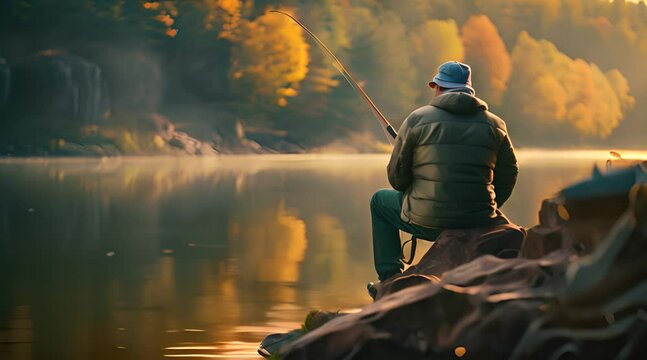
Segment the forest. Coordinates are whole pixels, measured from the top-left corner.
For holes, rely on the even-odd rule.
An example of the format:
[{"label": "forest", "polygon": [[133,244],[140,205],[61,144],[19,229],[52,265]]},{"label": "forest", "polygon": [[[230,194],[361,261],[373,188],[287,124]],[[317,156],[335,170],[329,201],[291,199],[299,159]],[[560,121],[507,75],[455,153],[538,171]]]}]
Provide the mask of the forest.
[{"label": "forest", "polygon": [[647,79],[643,68],[647,62],[647,7],[644,2],[589,0],[419,0],[388,1],[370,0],[179,0],[157,1],[125,0],[4,0],[0,5],[0,155],[70,155],[254,153],[271,152],[379,152],[389,150],[380,126],[333,64],[301,28],[285,16],[267,11],[278,8],[297,17],[334,51],[396,128],[412,110],[429,102],[432,94],[427,84],[441,63],[455,59],[472,65],[475,91],[506,121],[516,147],[640,148],[647,137]]}]

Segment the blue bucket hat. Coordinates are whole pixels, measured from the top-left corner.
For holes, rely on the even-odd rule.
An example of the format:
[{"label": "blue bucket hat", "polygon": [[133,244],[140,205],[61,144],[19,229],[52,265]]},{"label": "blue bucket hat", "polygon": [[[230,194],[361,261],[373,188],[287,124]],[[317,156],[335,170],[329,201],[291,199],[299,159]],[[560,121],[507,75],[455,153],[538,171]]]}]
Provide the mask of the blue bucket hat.
[{"label": "blue bucket hat", "polygon": [[438,68],[438,72],[428,86],[433,87],[438,86],[449,89],[462,88],[467,88],[474,94],[475,92],[472,86],[471,77],[471,69],[469,65],[455,61],[451,61],[443,64]]}]

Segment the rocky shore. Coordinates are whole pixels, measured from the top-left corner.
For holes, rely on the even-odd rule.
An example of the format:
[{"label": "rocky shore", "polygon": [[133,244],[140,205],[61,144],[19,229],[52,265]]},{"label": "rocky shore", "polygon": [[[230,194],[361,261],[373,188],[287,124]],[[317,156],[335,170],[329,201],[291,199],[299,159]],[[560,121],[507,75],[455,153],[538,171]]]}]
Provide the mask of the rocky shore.
[{"label": "rocky shore", "polygon": [[[203,105],[198,105],[172,118],[161,113],[160,90],[152,87],[161,84],[154,60],[142,54],[120,54],[129,64],[127,68],[112,69],[114,63],[101,65],[79,56],[48,49],[18,64],[10,64],[0,57],[0,156],[107,156],[130,155],[211,155],[221,153],[256,154],[263,153],[304,153],[304,147],[284,133],[260,128],[245,127],[243,120],[222,109],[216,104],[204,104],[205,112],[194,115]],[[111,78],[105,74],[113,72]]]},{"label": "rocky shore", "polygon": [[[539,224],[529,230],[525,239],[515,227],[491,229],[487,231],[456,231],[444,233],[418,264],[381,285],[376,301],[357,313],[318,317],[324,319],[276,347],[274,356],[283,359],[380,359],[485,358],[540,359],[637,358],[647,350],[647,269],[644,264],[647,253],[647,161],[603,175],[597,170],[590,179],[563,189],[557,197],[544,201],[539,214]],[[523,238],[518,256],[502,253],[477,257],[473,256],[476,247],[504,243],[506,248],[512,248]]]}]

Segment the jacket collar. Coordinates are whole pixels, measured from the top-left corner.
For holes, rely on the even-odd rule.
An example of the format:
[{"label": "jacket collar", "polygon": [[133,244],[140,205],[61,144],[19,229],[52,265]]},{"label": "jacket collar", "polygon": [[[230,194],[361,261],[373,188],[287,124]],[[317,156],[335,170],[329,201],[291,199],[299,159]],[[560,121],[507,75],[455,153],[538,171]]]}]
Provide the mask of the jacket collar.
[{"label": "jacket collar", "polygon": [[488,110],[488,106],[486,102],[476,97],[464,92],[450,91],[435,97],[431,100],[430,105],[453,113],[462,114],[470,114]]}]

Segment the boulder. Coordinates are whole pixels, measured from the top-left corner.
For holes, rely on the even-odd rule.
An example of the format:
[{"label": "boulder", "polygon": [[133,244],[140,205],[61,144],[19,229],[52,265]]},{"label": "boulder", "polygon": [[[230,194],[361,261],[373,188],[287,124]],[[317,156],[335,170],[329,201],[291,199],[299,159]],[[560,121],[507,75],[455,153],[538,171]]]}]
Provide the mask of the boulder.
[{"label": "boulder", "polygon": [[10,76],[11,74],[9,66],[5,59],[0,58],[0,110],[6,106],[8,99],[9,95],[10,83]]},{"label": "boulder", "polygon": [[[541,225],[530,233],[544,226],[554,242],[547,246],[536,246],[535,258],[503,258],[490,255],[479,256],[478,245],[487,246],[483,239],[509,239],[494,241],[501,250],[519,243],[515,228],[500,229],[487,237],[468,231],[455,232],[451,240],[439,238],[432,249],[439,245],[435,254],[430,251],[416,267],[382,285],[376,302],[358,312],[337,317],[281,347],[278,352],[282,359],[370,359],[495,358],[525,359],[530,358],[638,358],[647,350],[647,268],[643,265],[647,250],[647,177],[644,162],[625,173],[596,174],[589,180],[564,189],[560,194],[560,201],[550,200],[542,205]],[[618,212],[623,202],[609,206],[607,201],[625,199],[625,208]],[[522,253],[528,251],[529,242],[525,240]],[[491,247],[490,254],[501,253]]]},{"label": "boulder", "polygon": [[99,66],[79,56],[50,51],[45,51],[29,62],[17,65],[12,72],[12,79],[11,94],[9,101],[12,117],[19,121],[39,121],[39,125],[45,127],[56,128],[60,126],[98,124],[102,122],[103,115],[107,110],[107,105],[105,88],[102,82],[102,72]]},{"label": "boulder", "polygon": [[163,115],[152,113],[141,116],[137,122],[138,126],[137,129],[146,133],[153,134],[153,136],[158,136],[167,144],[171,151],[177,154],[188,155],[214,155],[218,153],[209,142],[200,141],[186,132],[178,131],[174,123]]},{"label": "boulder", "polygon": [[188,135],[187,133],[174,131],[170,134],[170,138],[168,141],[169,146],[181,151],[183,153],[189,155],[213,155],[217,154],[217,153],[210,144],[202,142]]},{"label": "boulder", "polygon": [[631,166],[604,174],[594,170],[591,178],[563,189],[555,198],[544,200],[539,213],[539,224],[529,230],[521,252],[523,257],[532,258],[539,258],[553,251],[564,249],[569,249],[580,255],[590,254],[604,238],[607,232],[629,205],[629,193],[634,185],[647,182],[647,162],[639,162]]},{"label": "boulder", "polygon": [[464,229],[455,229],[443,231],[418,263],[410,267],[401,274],[397,274],[386,281],[377,285],[377,293],[376,300],[410,286],[429,281],[438,281],[444,273],[484,255],[490,255],[502,258],[512,258],[517,257],[526,233],[525,229],[513,224],[505,224],[490,228]]}]

